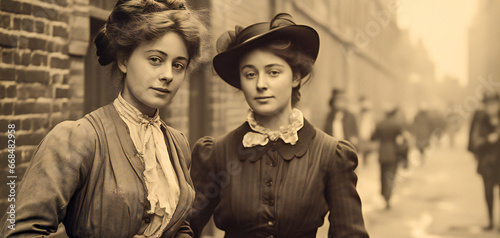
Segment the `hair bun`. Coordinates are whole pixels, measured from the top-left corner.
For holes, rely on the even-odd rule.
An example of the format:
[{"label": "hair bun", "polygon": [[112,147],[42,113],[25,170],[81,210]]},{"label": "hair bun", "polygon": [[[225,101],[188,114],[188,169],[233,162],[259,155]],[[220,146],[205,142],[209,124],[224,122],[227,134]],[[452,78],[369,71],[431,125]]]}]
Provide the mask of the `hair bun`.
[{"label": "hair bun", "polygon": [[112,43],[106,31],[106,23],[99,31],[96,36],[94,40],[95,45],[97,50],[96,49],[96,54],[98,57],[99,64],[103,66],[107,65],[111,63],[115,60],[115,55],[114,57]]}]

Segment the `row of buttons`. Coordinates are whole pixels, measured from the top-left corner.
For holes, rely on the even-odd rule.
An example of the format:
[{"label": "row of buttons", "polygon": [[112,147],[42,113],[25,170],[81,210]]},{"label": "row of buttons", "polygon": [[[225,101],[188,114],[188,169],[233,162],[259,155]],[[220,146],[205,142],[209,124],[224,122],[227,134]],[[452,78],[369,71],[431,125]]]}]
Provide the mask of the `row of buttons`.
[{"label": "row of buttons", "polygon": [[[270,187],[274,184],[273,183],[272,179],[267,179],[265,182],[266,186]],[[268,205],[270,206],[274,206],[275,204],[275,200],[273,199],[269,199],[267,202]],[[267,223],[269,227],[274,227],[276,222],[271,220]],[[275,151],[277,150],[277,146],[274,144],[272,144],[270,148],[270,150],[274,152]],[[268,164],[272,167],[276,166],[276,162],[274,162],[271,158],[270,164]],[[273,238],[276,236],[271,235],[267,237],[269,238]]]}]

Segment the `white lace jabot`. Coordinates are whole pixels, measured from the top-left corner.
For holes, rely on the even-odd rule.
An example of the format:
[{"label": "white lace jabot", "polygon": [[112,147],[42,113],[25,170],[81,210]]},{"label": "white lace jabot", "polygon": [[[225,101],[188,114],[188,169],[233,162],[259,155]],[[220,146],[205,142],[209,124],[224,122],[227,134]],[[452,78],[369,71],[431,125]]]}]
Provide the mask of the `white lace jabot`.
[{"label": "white lace jabot", "polygon": [[253,131],[248,132],[244,135],[242,143],[244,147],[251,147],[259,145],[263,146],[267,144],[269,140],[276,141],[281,138],[284,142],[292,145],[296,144],[299,138],[297,132],[302,128],[304,124],[304,120],[302,112],[298,109],[294,108],[291,113],[289,119],[289,124],[285,126],[281,126],[279,130],[272,130],[264,127],[258,124],[254,117],[253,111],[249,110],[247,117],[247,121]]}]

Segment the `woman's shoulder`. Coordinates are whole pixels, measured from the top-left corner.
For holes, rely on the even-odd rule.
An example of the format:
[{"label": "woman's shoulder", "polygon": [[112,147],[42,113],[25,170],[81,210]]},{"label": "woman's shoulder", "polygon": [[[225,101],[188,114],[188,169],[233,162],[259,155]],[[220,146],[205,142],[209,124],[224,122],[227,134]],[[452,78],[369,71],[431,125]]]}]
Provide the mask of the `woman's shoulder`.
[{"label": "woman's shoulder", "polygon": [[214,147],[220,148],[224,147],[228,147],[238,146],[242,141],[244,134],[251,130],[249,126],[246,122],[241,125],[233,130],[228,132],[220,137],[204,136],[198,140],[195,146],[201,147],[209,149],[214,149]]},{"label": "woman's shoulder", "polygon": [[313,144],[316,144],[316,148],[312,148],[313,150],[322,151],[326,154],[325,158],[330,162],[332,162],[337,165],[342,164],[349,163],[355,163],[357,167],[358,160],[357,155],[357,150],[355,146],[347,140],[339,139],[329,135],[322,131],[316,128],[317,132],[313,142]]},{"label": "woman's shoulder", "polygon": [[96,132],[94,126],[90,121],[85,118],[82,118],[75,121],[71,120],[64,121],[56,125],[46,136],[46,138],[53,138],[59,140],[61,140],[65,138],[70,139],[77,141],[82,140],[88,141],[87,140],[96,138]]}]

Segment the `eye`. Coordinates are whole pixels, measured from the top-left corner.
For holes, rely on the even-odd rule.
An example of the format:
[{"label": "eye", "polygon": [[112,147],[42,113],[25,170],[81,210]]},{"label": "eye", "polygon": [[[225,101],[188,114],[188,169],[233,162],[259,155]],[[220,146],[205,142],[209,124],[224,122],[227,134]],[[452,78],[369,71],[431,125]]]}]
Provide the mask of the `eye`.
[{"label": "eye", "polygon": [[185,67],[185,65],[184,64],[179,62],[174,62],[172,66],[173,68],[176,72],[180,72],[184,71]]},{"label": "eye", "polygon": [[151,56],[153,57],[149,57],[148,59],[151,65],[157,66],[161,65],[163,61],[162,58],[161,58],[157,56]]},{"label": "eye", "polygon": [[277,70],[271,70],[267,73],[273,77],[276,77],[280,75],[281,71]]},{"label": "eye", "polygon": [[249,79],[253,79],[257,77],[257,73],[253,72],[254,71],[251,71],[247,72],[244,74],[245,78]]}]

